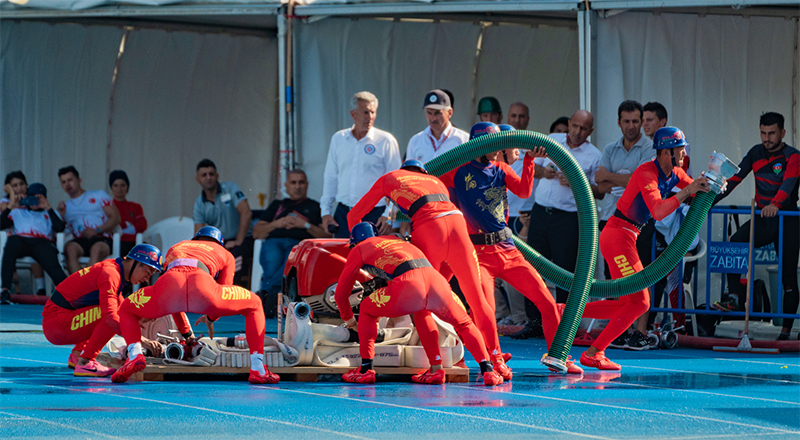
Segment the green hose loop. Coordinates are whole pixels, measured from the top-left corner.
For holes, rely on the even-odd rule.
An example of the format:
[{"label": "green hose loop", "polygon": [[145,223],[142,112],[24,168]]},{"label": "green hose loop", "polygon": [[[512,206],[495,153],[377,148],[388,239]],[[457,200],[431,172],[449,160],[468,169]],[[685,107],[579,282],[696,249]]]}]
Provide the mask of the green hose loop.
[{"label": "green hose loop", "polygon": [[[559,167],[567,179],[574,195],[578,212],[579,238],[576,272],[572,275],[562,269],[561,285],[570,292],[562,319],[548,352],[550,357],[565,362],[577,331],[593,279],[597,254],[598,233],[597,228],[597,211],[590,185],[582,169],[572,155],[560,144],[548,136],[538,133],[520,130],[492,134],[476,138],[424,164],[431,175],[439,176],[478,157],[497,151],[512,148],[533,149],[539,147],[543,147],[551,160]],[[533,261],[547,261],[552,267],[557,267],[537,254]],[[522,243],[515,239],[516,244]],[[528,251],[533,251],[525,245]]]}]

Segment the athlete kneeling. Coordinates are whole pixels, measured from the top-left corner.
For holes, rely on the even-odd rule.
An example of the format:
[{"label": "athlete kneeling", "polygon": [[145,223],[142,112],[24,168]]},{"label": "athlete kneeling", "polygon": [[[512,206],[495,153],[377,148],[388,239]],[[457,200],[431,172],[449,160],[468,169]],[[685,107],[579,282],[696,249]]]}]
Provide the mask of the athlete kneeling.
[{"label": "athlete kneeling", "polygon": [[[461,305],[456,301],[448,283],[441,274],[432,267],[421,250],[404,240],[394,236],[377,236],[377,231],[373,223],[363,222],[352,227],[350,243],[352,247],[336,288],[335,299],[341,315],[348,328],[357,329],[359,337],[362,365],[344,374],[343,381],[354,383],[375,383],[375,372],[372,368],[379,317],[397,317],[413,313],[416,322],[426,321],[426,325],[417,325],[419,337],[431,365],[430,370],[412,377],[415,383],[444,384],[446,377],[442,364],[438,342],[438,332],[431,313],[452,325],[465,346],[479,363],[482,377],[486,386],[499,385],[504,379],[494,371],[482,336]],[[349,302],[349,298],[357,275],[361,269],[386,281],[389,285],[378,289],[362,301],[360,308],[360,322],[356,321]]]},{"label": "athlete kneeling", "polygon": [[190,346],[197,343],[184,312],[205,314],[195,324],[204,322],[213,333],[213,322],[221,316],[244,315],[246,322],[246,338],[251,351],[251,365],[249,382],[254,384],[277,383],[280,377],[268,371],[263,363],[265,320],[261,299],[249,290],[232,284],[235,270],[235,261],[231,253],[224,248],[222,233],[215,227],[206,226],[200,229],[192,240],[182,241],[170,248],[166,256],[166,271],[153,285],[139,290],[126,299],[119,310],[122,333],[128,345],[128,361],[111,377],[114,383],[125,383],[130,376],[146,367],[146,361],[142,352],[141,329],[138,323],[140,318],[154,319],[171,313],[180,332]]},{"label": "athlete kneeling", "polygon": [[[43,308],[43,332],[48,341],[56,345],[76,344],[68,360],[68,366],[75,369],[74,376],[104,377],[113,374],[116,370],[102,365],[96,361],[96,357],[108,341],[116,334],[121,334],[120,320],[118,310],[123,299],[121,295],[122,289],[129,284],[138,284],[150,279],[154,272],[162,270],[160,250],[154,246],[146,244],[140,244],[131,249],[126,258],[108,259],[73,273],[58,285]],[[157,344],[153,341],[147,341],[148,348],[155,349]]]}]

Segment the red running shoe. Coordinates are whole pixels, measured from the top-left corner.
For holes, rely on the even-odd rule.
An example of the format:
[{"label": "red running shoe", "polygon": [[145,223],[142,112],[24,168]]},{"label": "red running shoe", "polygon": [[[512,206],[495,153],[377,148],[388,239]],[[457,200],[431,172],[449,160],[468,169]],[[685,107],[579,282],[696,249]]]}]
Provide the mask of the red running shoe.
[{"label": "red running shoe", "polygon": [[117,371],[116,369],[104,366],[94,359],[92,359],[85,365],[76,365],[74,370],[73,375],[77,377],[106,377],[111,375]]},{"label": "red running shoe", "polygon": [[457,362],[453,365],[453,367],[462,368],[468,368],[465,363],[465,359],[463,358]]},{"label": "red running shoe", "polygon": [[[571,374],[582,375],[584,371],[582,368],[575,364],[570,355],[569,357],[568,355],[566,363],[567,369],[567,374]],[[559,371],[553,368],[549,368],[550,371],[558,373]]]},{"label": "red running shoe", "polygon": [[75,369],[76,365],[78,364],[79,356],[74,354],[75,353],[71,353],[69,356],[68,361],[68,368],[73,369]]},{"label": "red running shoe", "polygon": [[513,376],[511,369],[504,363],[502,357],[497,357],[493,363],[494,371],[498,373],[506,381],[510,381]]},{"label": "red running shoe", "polygon": [[[494,371],[490,372],[485,372],[482,376],[484,383],[485,386],[493,386],[502,384],[504,380],[503,377]],[[481,376],[479,376],[479,380],[480,378]]]},{"label": "red running shoe", "polygon": [[365,373],[360,373],[360,367],[355,368],[342,375],[343,380],[349,383],[374,384],[376,379],[376,372],[373,370],[369,370]]},{"label": "red running shoe", "polygon": [[584,365],[584,366],[596,368],[602,370],[621,370],[621,366],[611,361],[605,356],[604,351],[598,351],[593,358],[588,356],[585,351],[580,358],[580,364]]},{"label": "red running shoe", "polygon": [[431,374],[430,370],[412,376],[411,380],[415,383],[424,384],[443,385],[446,381],[446,375],[445,370],[442,368]]},{"label": "red running shoe", "polygon": [[117,383],[124,383],[128,380],[130,376],[137,372],[144,370],[147,366],[145,357],[143,354],[139,354],[133,359],[128,361],[118,370],[111,375],[112,382]]},{"label": "red running shoe", "polygon": [[502,353],[502,357],[504,362],[507,363],[512,359],[512,354],[510,353]]},{"label": "red running shoe", "polygon": [[265,369],[265,375],[260,374],[257,370],[250,370],[250,374],[248,379],[249,383],[254,384],[274,384],[279,383],[280,379],[279,375],[271,372],[267,369]]}]

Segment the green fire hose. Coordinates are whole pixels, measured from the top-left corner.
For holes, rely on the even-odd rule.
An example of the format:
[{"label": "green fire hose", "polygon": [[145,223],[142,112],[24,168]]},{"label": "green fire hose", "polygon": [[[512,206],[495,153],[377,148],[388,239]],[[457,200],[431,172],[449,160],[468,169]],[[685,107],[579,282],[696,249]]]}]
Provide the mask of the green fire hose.
[{"label": "green fire hose", "polygon": [[512,238],[517,247],[543,278],[570,292],[560,325],[543,363],[565,373],[566,361],[579,325],[588,296],[608,298],[624,296],[644,289],[666,276],[681,260],[690,247],[708,213],[716,194],[712,191],[697,194],[684,221],[675,238],[660,256],[643,270],[630,276],[614,280],[593,280],[597,255],[598,238],[597,221],[597,210],[588,180],[574,157],[561,145],[548,136],[534,132],[518,130],[485,135],[469,141],[426,163],[426,168],[431,175],[440,176],[461,165],[489,153],[511,148],[533,149],[543,147],[552,161],[558,166],[568,180],[576,202],[579,225],[579,242],[575,275],[555,265],[516,237]]}]

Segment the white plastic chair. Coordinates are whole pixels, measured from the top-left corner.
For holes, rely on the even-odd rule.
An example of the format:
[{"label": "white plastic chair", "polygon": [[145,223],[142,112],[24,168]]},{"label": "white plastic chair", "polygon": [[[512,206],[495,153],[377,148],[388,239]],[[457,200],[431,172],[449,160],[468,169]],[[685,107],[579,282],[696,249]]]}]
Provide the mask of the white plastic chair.
[{"label": "white plastic chair", "polygon": [[194,223],[192,217],[179,216],[168,218],[160,221],[149,227],[143,234],[143,241],[159,248],[165,255],[167,250],[175,244],[181,241],[191,239],[194,233]]},{"label": "white plastic chair", "polygon": [[[64,247],[67,242],[73,239],[73,235],[70,233],[61,232],[56,234],[56,246],[58,250],[61,264],[66,268],[64,254]],[[107,259],[117,259],[120,255],[121,232],[115,232],[112,237],[112,247],[111,252]],[[87,265],[91,259],[87,256],[79,257],[79,263],[83,265]],[[137,243],[141,240],[138,236],[142,234],[137,234]]]},{"label": "white plastic chair", "polygon": [[[31,265],[36,261],[31,257],[24,257],[22,258],[18,258],[16,264],[16,269],[26,270],[30,271]],[[0,262],[2,259],[8,236],[7,233],[4,231],[0,233]],[[54,284],[52,280],[46,272],[45,274],[45,286],[46,292],[50,292],[53,290]],[[35,283],[32,282],[31,284],[35,289]],[[32,281],[33,281],[33,275],[31,274]]]},{"label": "white plastic chair", "polygon": [[260,289],[261,283],[261,278],[263,274],[263,269],[260,263],[260,255],[261,249],[264,239],[256,239],[254,241],[253,254],[251,276],[251,286],[250,290],[257,293]]}]

